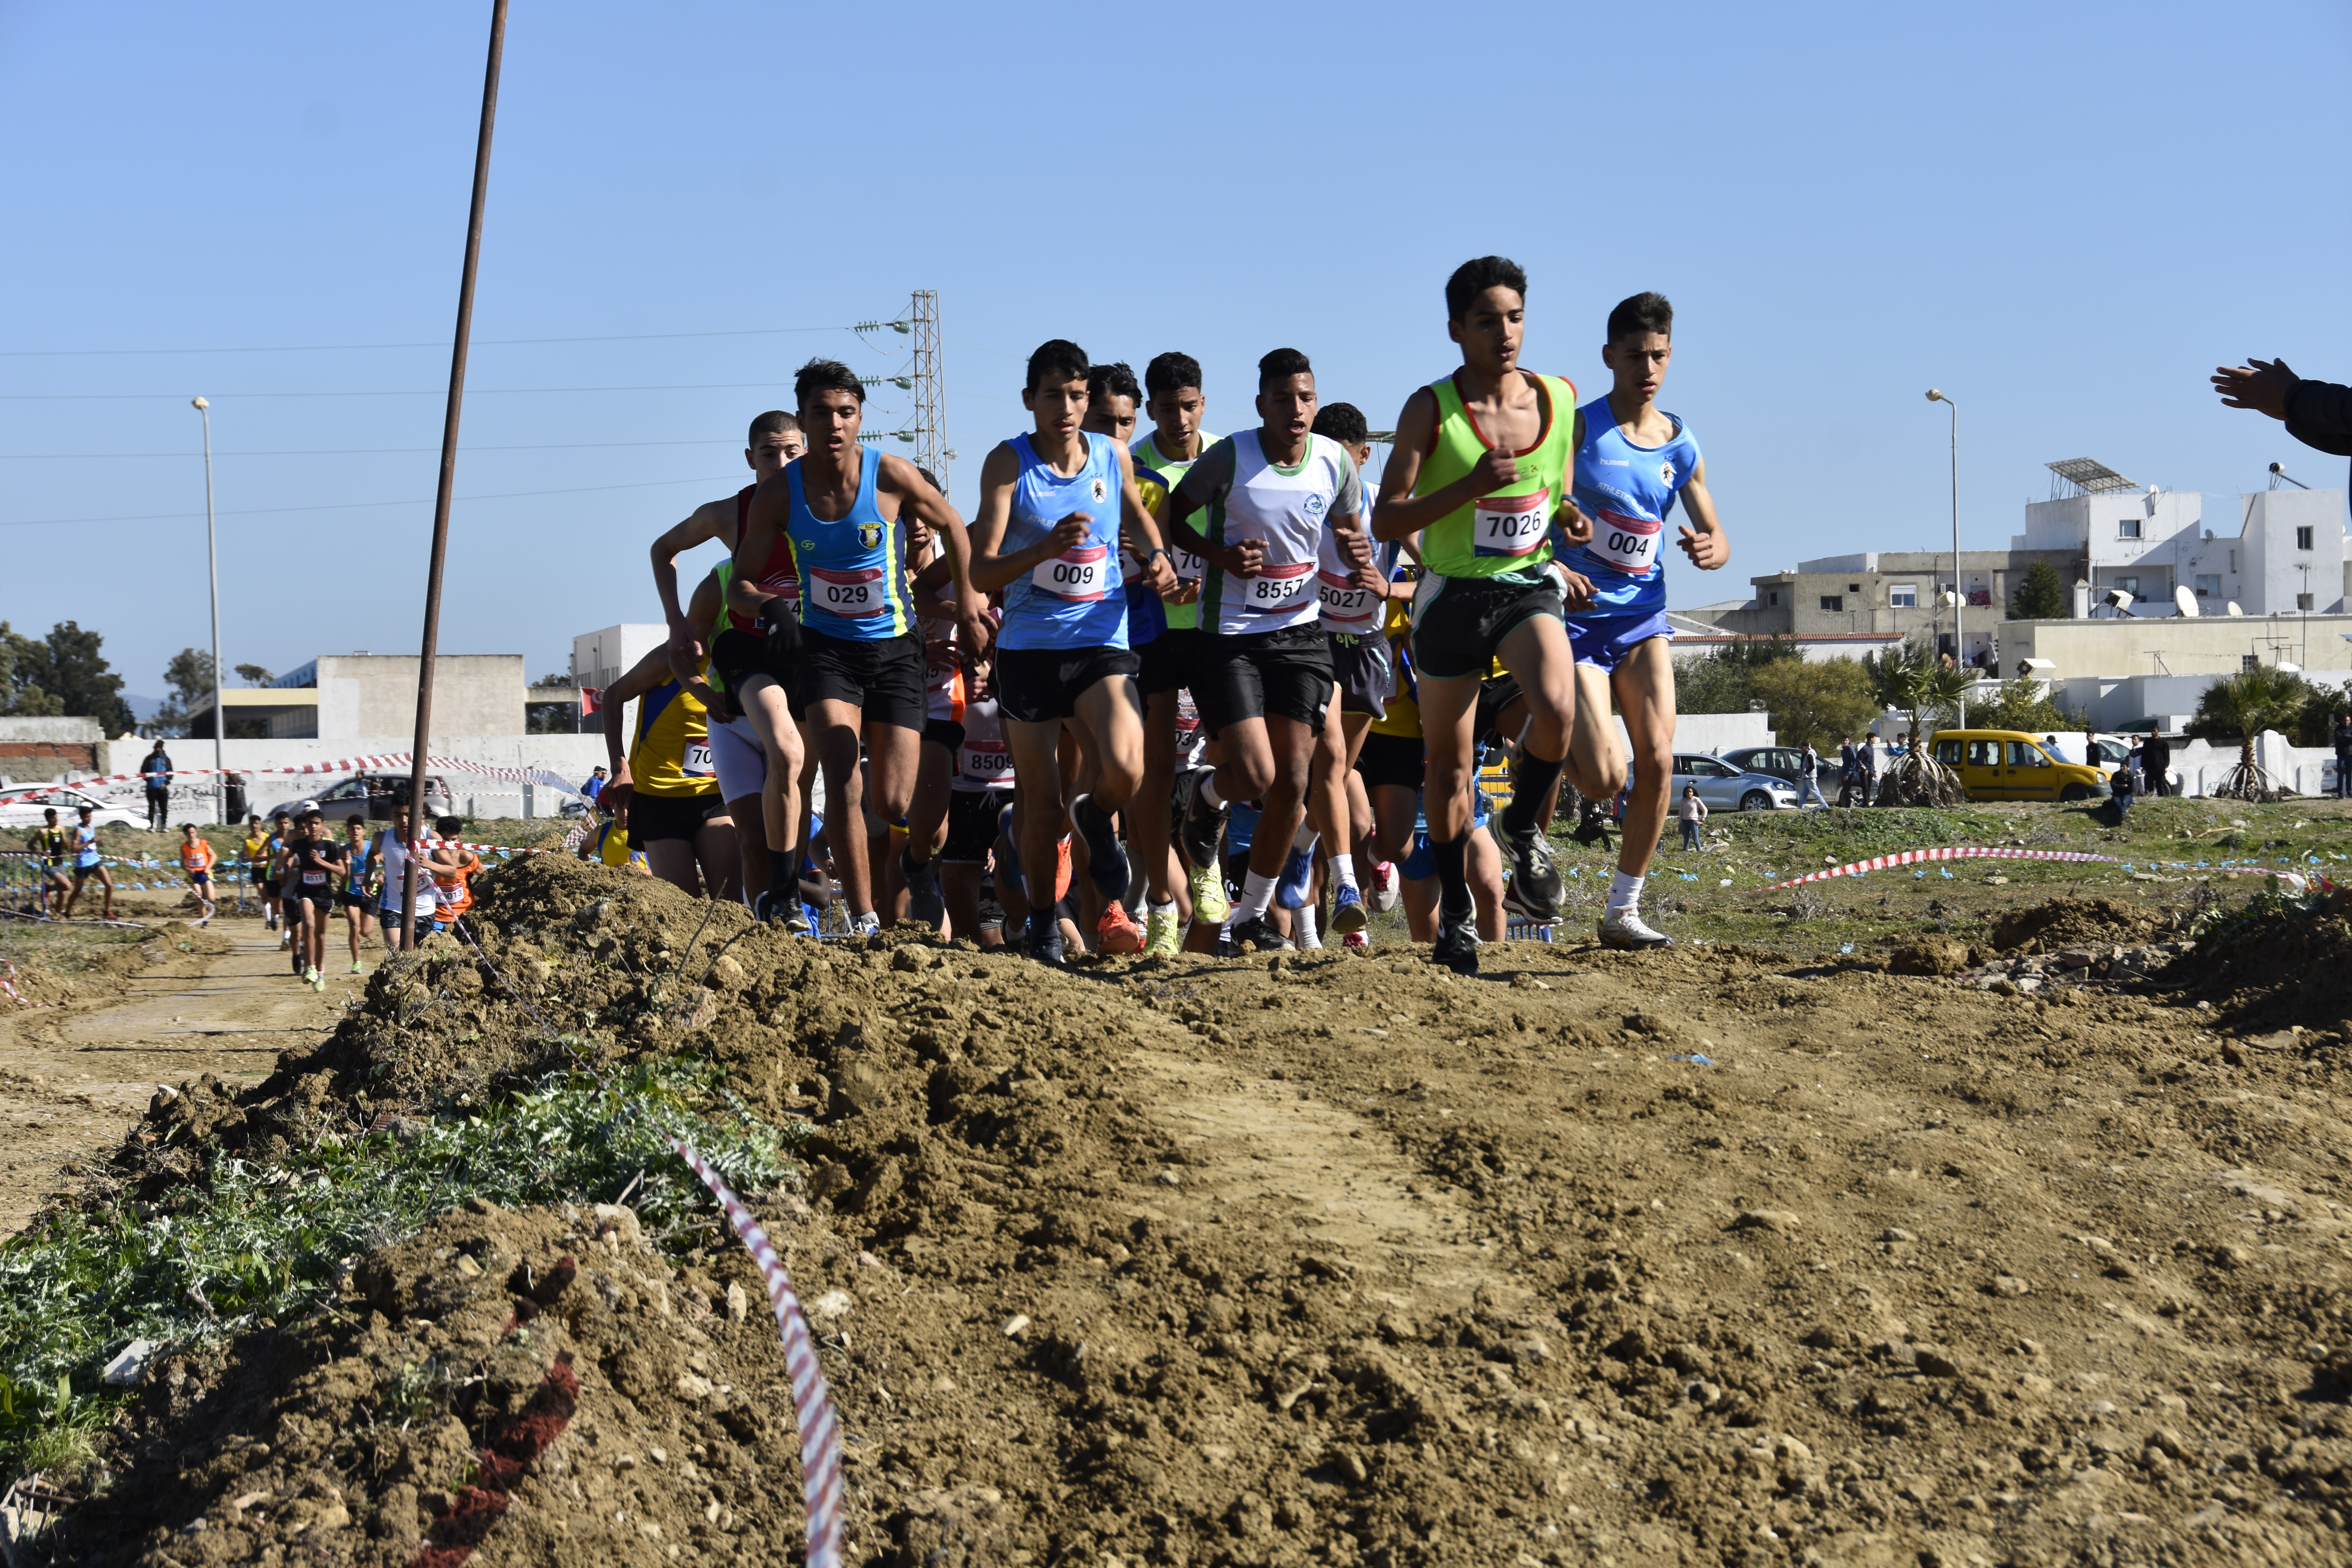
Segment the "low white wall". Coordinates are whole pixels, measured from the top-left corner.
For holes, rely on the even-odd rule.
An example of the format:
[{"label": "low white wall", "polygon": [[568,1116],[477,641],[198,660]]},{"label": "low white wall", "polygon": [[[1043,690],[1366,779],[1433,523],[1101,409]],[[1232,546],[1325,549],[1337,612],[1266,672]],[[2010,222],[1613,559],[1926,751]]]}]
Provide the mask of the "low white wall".
[{"label": "low white wall", "polygon": [[[226,768],[247,773],[249,802],[259,808],[302,796],[306,776],[259,772],[263,768],[297,766],[407,752],[414,736],[341,740],[287,739],[226,741],[220,749]],[[606,758],[603,735],[436,736],[431,754],[499,767],[548,771],[577,786]],[[458,812],[468,816],[513,817],[554,816],[565,795],[546,787],[530,787],[513,781],[436,769],[449,784]],[[174,782],[174,816],[210,821],[215,798],[209,773]],[[131,772],[146,753],[151,742],[131,740],[100,746],[100,774]],[[201,739],[167,742],[167,752],[178,768],[210,770],[214,765],[214,742]],[[141,785],[132,781],[106,787],[107,795],[136,793]],[[341,773],[319,776],[314,788],[332,783]]]},{"label": "low white wall", "polygon": [[[1776,744],[1776,734],[1769,725],[1769,715],[1764,711],[1724,714],[1677,714],[1673,747],[1677,752],[1717,753],[1743,747]],[[1622,718],[1615,721],[1623,739],[1624,726]]]}]

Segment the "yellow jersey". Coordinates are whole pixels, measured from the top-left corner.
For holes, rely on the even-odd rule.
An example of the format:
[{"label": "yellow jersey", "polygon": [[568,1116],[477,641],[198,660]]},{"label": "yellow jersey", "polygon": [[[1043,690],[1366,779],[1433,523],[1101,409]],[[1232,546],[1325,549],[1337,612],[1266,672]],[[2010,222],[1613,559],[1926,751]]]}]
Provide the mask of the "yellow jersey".
[{"label": "yellow jersey", "polygon": [[719,787],[709,734],[707,710],[702,703],[675,678],[646,693],[637,700],[636,732],[627,759],[635,793],[662,798],[690,798],[715,795]]}]

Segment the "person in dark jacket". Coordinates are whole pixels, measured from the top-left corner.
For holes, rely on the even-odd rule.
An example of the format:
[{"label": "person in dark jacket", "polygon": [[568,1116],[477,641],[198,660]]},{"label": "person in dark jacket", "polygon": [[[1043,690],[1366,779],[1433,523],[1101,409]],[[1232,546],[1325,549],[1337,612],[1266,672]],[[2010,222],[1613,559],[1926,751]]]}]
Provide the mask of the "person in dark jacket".
[{"label": "person in dark jacket", "polygon": [[2161,733],[2152,730],[2142,747],[2142,769],[2145,781],[2145,794],[2151,797],[2169,796],[2171,792],[2167,779],[2171,759],[2169,742]]},{"label": "person in dark jacket", "polygon": [[2282,360],[2271,362],[2251,359],[2247,366],[2219,366],[2210,380],[2228,407],[2253,409],[2285,423],[2289,434],[2303,444],[2333,455],[2352,457],[2352,386],[2302,379]]},{"label": "person in dark jacket", "polygon": [[2337,798],[2352,797],[2352,714],[2339,715],[2332,732],[2332,744],[2336,762]]}]

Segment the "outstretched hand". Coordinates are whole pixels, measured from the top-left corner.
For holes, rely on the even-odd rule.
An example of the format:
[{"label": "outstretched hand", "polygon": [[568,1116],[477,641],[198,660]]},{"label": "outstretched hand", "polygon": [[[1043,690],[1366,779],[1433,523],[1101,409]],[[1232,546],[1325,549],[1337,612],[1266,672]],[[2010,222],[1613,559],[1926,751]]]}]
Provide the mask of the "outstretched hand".
[{"label": "outstretched hand", "polygon": [[1724,564],[1729,558],[1728,542],[1720,531],[1713,529],[1702,531],[1686,524],[1678,526],[1678,544],[1696,567],[1704,570],[1714,570]]},{"label": "outstretched hand", "polygon": [[2210,380],[2227,407],[2252,409],[2280,421],[2286,417],[2286,399],[2299,378],[2283,359],[2268,362],[2251,358],[2247,366],[2218,366]]}]

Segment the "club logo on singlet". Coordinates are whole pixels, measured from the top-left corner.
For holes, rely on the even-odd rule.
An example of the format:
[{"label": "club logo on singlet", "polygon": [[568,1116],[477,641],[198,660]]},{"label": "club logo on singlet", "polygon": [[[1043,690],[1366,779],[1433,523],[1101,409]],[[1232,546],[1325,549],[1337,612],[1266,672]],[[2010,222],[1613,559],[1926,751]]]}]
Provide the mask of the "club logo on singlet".
[{"label": "club logo on singlet", "polygon": [[1303,504],[1302,510],[1308,519],[1321,519],[1326,510],[1326,500],[1319,493],[1307,496]]},{"label": "club logo on singlet", "polygon": [[1090,489],[1092,500],[1098,504],[1106,500],[1108,492],[1107,484],[1104,479],[1098,476],[1092,480]]},{"label": "club logo on singlet", "polygon": [[1660,475],[1662,482],[1670,489],[1676,488],[1675,483],[1675,469],[1671,460],[1663,460],[1660,465]]},{"label": "club logo on singlet", "polygon": [[858,524],[858,538],[861,548],[870,551],[878,548],[881,542],[884,525],[877,521]]}]

